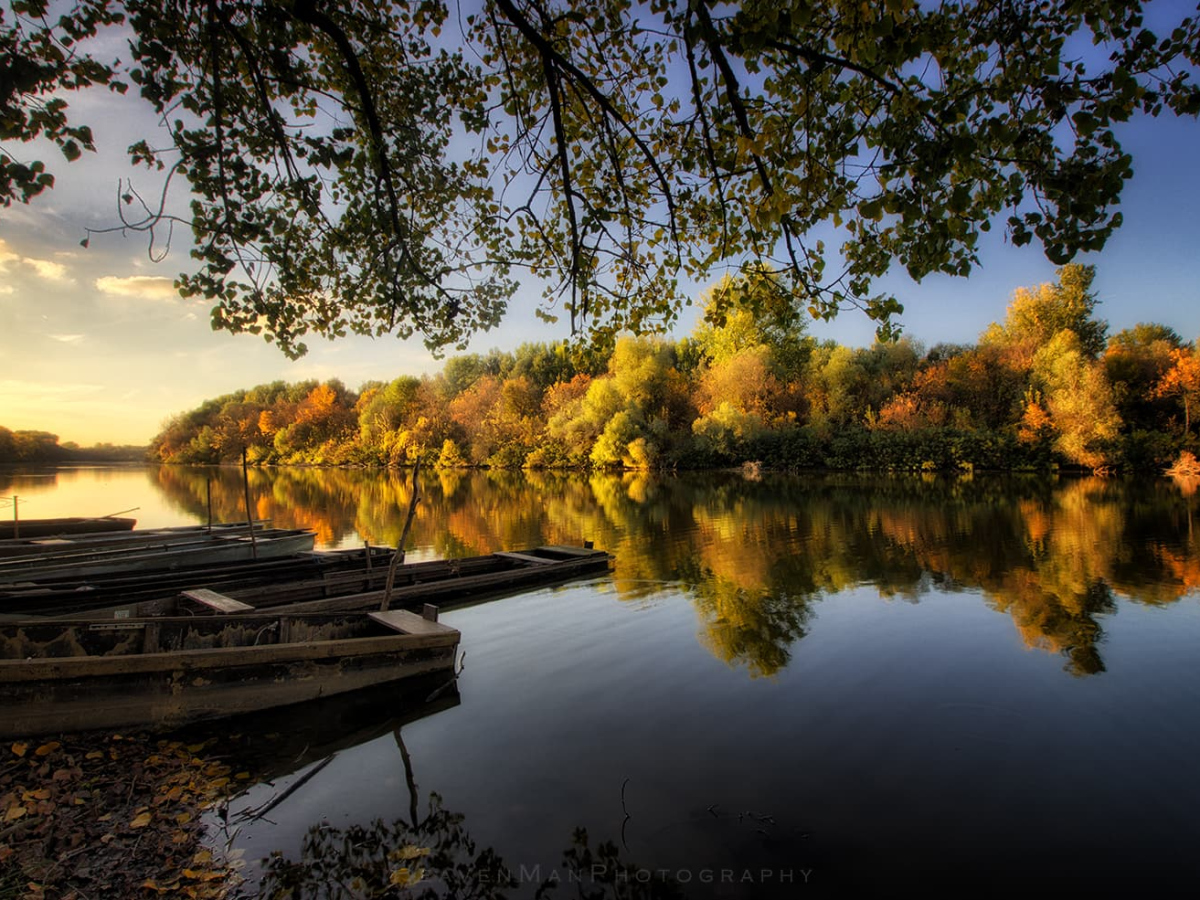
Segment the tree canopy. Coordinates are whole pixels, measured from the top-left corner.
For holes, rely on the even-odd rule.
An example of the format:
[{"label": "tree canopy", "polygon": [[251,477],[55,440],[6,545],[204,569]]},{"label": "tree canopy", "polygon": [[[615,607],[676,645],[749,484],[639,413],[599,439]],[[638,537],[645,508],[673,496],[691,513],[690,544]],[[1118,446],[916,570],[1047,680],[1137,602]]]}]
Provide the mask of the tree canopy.
[{"label": "tree canopy", "polygon": [[977,265],[980,234],[1001,223],[1015,245],[1037,241],[1057,264],[1102,246],[1121,221],[1117,206],[1133,163],[1116,136],[1118,124],[1137,115],[1200,114],[1200,18],[1190,14],[1156,34],[1145,26],[1142,2],[1088,0],[944,2],[831,0],[463,0],[456,9],[439,0],[77,0],[62,9],[46,0],[14,0],[0,14],[0,199],[28,203],[54,184],[51,162],[24,158],[52,141],[69,162],[95,148],[93,132],[67,104],[71,92],[91,87],[136,94],[160,116],[170,138],[162,147],[152,135],[129,146],[130,160],[160,174],[159,188],[186,181],[191,209],[178,218],[147,191],[125,190],[122,227],[156,232],[177,223],[191,229],[195,263],[177,279],[181,293],[213,302],[213,327],[263,333],[289,354],[302,354],[305,334],[420,334],[431,348],[458,344],[499,321],[520,277],[530,272],[548,285],[542,316],[560,313],[600,336],[667,327],[686,301],[680,282],[747,265],[785,276],[811,314],[826,317],[857,305],[889,333],[902,306],[873,284],[896,263],[917,280],[936,271],[964,275]]}]

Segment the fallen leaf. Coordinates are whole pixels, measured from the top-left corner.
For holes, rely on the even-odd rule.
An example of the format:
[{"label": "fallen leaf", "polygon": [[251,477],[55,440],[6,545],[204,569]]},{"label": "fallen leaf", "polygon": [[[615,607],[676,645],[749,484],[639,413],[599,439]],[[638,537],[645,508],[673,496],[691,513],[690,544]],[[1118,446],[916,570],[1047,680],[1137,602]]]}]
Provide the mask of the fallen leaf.
[{"label": "fallen leaf", "polygon": [[21,818],[27,814],[28,810],[25,806],[13,806],[8,808],[5,815],[5,822],[11,822]]},{"label": "fallen leaf", "polygon": [[152,817],[149,812],[144,812],[132,820],[129,827],[134,828],[143,828],[150,824]]},{"label": "fallen leaf", "polygon": [[37,748],[35,752],[37,756],[46,756],[52,753],[61,747],[61,743],[56,741],[52,741]]},{"label": "fallen leaf", "polygon": [[423,869],[418,868],[412,872],[405,866],[391,872],[390,884],[402,887],[415,884],[423,878],[424,874]]},{"label": "fallen leaf", "polygon": [[28,745],[24,743],[14,743],[11,748],[12,753],[18,757],[23,757],[28,749]]},{"label": "fallen leaf", "polygon": [[431,852],[429,848],[423,848],[412,845],[406,845],[389,855],[391,858],[401,860],[410,860],[425,856]]},{"label": "fallen leaf", "polygon": [[225,873],[218,870],[196,870],[188,868],[183,870],[182,874],[186,877],[192,879],[206,882],[225,878]]}]

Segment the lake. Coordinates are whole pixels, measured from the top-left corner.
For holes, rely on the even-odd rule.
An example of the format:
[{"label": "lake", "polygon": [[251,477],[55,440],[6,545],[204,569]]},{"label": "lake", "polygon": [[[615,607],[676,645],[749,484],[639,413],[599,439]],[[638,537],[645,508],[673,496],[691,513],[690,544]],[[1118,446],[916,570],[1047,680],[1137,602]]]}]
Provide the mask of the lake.
[{"label": "lake", "polygon": [[[1165,479],[701,474],[658,476],[452,471],[426,473],[408,557],[413,560],[589,540],[616,556],[610,575],[444,612],[463,637],[458,693],[413,690],[273,716],[269,734],[289,738],[257,763],[258,782],[214,822],[214,841],[245,853],[248,892],[289,887],[299,896],[371,896],[402,863],[425,870],[420,889],[471,897],[593,896],[813,897],[901,887],[987,896],[1033,885],[1105,892],[1187,885],[1199,876],[1200,752],[1200,500],[1193,486]],[[20,495],[22,516],[103,515],[138,506],[139,527],[203,522],[245,519],[240,469],[130,467],[0,472],[0,497]],[[253,513],[282,527],[312,527],[322,548],[395,543],[403,526],[410,488],[404,472],[281,468],[250,471]]]}]

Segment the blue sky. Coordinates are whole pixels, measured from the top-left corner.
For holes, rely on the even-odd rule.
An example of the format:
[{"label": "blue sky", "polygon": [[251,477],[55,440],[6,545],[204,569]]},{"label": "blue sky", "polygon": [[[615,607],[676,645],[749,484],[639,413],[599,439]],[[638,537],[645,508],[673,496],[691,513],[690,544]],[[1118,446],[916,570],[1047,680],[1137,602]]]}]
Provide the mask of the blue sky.
[{"label": "blue sky", "polygon": [[[52,430],[64,441],[146,443],[168,417],[213,396],[267,381],[339,377],[353,389],[366,380],[437,371],[441,364],[417,341],[349,337],[333,342],[310,338],[308,356],[294,363],[257,337],[211,331],[206,305],[177,297],[169,285],[180,267],[187,264],[186,240],[179,240],[164,263],[150,262],[144,235],[94,237],[86,250],[79,245],[86,229],[115,222],[119,178],[127,173],[122,149],[155,124],[143,113],[131,111],[129,101],[96,92],[71,98],[84,120],[93,122],[100,152],[72,165],[58,164],[56,188],[29,205],[0,211],[0,426]],[[1128,123],[1120,137],[1134,157],[1135,173],[1123,201],[1124,225],[1102,253],[1079,258],[1096,266],[1099,312],[1115,331],[1146,321],[1169,325],[1190,341],[1200,335],[1200,123],[1166,118]],[[902,320],[906,333],[926,344],[974,341],[989,323],[1002,319],[1014,289],[1053,280],[1055,269],[1036,246],[1011,247],[998,226],[983,245],[982,266],[969,280],[934,276],[917,285],[900,274],[884,283],[907,307]],[[546,325],[534,316],[541,288],[532,284],[515,299],[502,326],[475,339],[469,350],[510,349],[523,341],[567,338],[569,324]],[[870,344],[874,326],[853,310],[832,323],[814,323],[810,333],[853,345]],[[688,333],[697,317],[694,308],[684,313],[677,333]],[[38,147],[20,153],[38,159]]]}]

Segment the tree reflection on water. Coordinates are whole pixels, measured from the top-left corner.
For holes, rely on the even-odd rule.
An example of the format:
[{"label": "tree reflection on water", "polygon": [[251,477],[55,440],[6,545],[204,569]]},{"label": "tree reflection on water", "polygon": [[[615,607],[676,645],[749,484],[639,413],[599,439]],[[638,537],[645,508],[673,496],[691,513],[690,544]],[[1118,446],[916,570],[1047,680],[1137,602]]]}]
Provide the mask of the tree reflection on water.
[{"label": "tree reflection on water", "polygon": [[[822,598],[854,588],[873,587],[882,599],[916,602],[934,590],[978,594],[989,607],[1010,617],[1026,646],[1063,656],[1065,670],[1080,677],[1104,671],[1102,623],[1121,599],[1153,605],[1171,604],[1200,589],[1200,555],[1191,521],[1200,498],[1167,479],[1119,480],[1097,478],[889,476],[769,476],[753,481],[730,472],[678,476],[471,471],[432,471],[425,476],[416,523],[414,556],[458,556],[551,543],[577,544],[587,538],[616,556],[612,584],[623,599],[655,602],[667,585],[689,591],[702,624],[701,641],[720,659],[755,676],[771,676],[786,666]],[[250,471],[256,514],[281,526],[314,528],[322,545],[396,543],[410,491],[403,471],[281,468]],[[244,519],[240,470],[164,467],[152,470],[156,486],[197,520],[206,516],[206,482],[211,478],[215,519]]]},{"label": "tree reflection on water", "polygon": [[[539,865],[512,867],[490,847],[480,849],[469,833],[464,815],[447,810],[439,793],[430,791],[422,809],[411,756],[402,736],[402,723],[390,733],[402,762],[409,801],[406,817],[338,828],[323,820],[307,829],[297,856],[276,851],[263,861],[260,876],[241,886],[237,895],[244,898],[347,900],[462,898],[466,900],[501,900],[509,890],[535,882],[537,898],[558,896],[559,888],[582,900],[618,897],[634,900],[666,900],[683,896],[671,878],[650,873],[625,859],[613,841],[601,842],[593,849],[586,830],[576,829],[558,867],[544,869]],[[252,825],[268,821],[267,814],[307,785],[342,750],[379,732],[379,725],[335,738],[337,747],[265,805],[226,815],[226,820]],[[423,702],[394,717],[394,699],[375,693],[364,701],[351,696],[341,702],[357,703],[357,718],[383,715],[383,722],[407,723],[457,704],[457,697]],[[344,710],[340,712],[342,723],[331,728],[327,716],[311,706],[299,713],[279,711],[295,722],[322,722],[331,735],[346,727]],[[308,744],[300,756],[292,759],[292,765],[322,752]],[[271,751],[273,758],[290,759],[277,744]],[[338,709],[328,702],[323,710]]]}]

